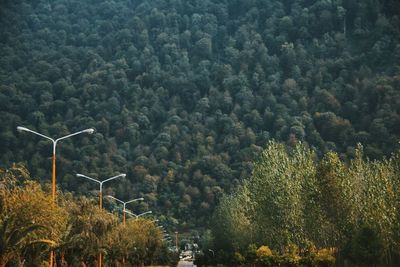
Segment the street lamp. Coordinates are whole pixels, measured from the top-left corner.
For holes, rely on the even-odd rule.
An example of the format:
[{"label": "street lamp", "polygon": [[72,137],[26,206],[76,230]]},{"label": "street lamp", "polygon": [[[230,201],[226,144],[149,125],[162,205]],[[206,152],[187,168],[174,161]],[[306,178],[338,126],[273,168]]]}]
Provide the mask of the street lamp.
[{"label": "street lamp", "polygon": [[[98,180],[82,174],[76,174],[77,177],[82,177],[98,183],[99,183],[100,187],[99,194],[99,205],[101,210],[102,208],[102,191],[103,185],[104,183],[117,178],[122,177],[126,177],[126,174],[120,174],[109,178],[102,181]],[[102,255],[100,252],[99,257],[99,267],[102,267]]]},{"label": "street lamp", "polygon": [[[58,142],[64,139],[80,134],[84,133],[93,134],[95,130],[92,128],[90,128],[73,133],[56,139],[54,139],[45,135],[32,130],[22,126],[18,126],[17,129],[20,132],[29,132],[49,140],[52,141],[53,145],[52,164],[52,208],[56,207],[55,206],[56,198],[56,147]],[[49,266],[52,267],[53,265],[53,251],[50,252]]]},{"label": "street lamp", "polygon": [[121,200],[110,195],[107,195],[107,197],[111,198],[118,202],[123,204],[123,222],[125,226],[126,218],[126,204],[131,203],[137,201],[143,201],[144,199],[143,197],[130,200],[125,202]]},{"label": "street lamp", "polygon": [[106,179],[102,181],[98,180],[82,174],[76,174],[77,177],[82,177],[98,183],[99,183],[100,187],[99,193],[100,203],[100,208],[102,208],[102,191],[103,185],[104,183],[117,178],[122,177],[126,177],[126,174],[120,174]]},{"label": "street lamp", "polygon": [[42,137],[51,141],[52,141],[53,145],[52,166],[52,205],[53,209],[55,207],[56,177],[56,146],[58,142],[64,139],[80,134],[84,133],[93,134],[95,130],[92,128],[87,129],[80,131],[55,139],[49,137],[45,135],[21,126],[18,126],[17,129],[20,132],[26,131]]}]

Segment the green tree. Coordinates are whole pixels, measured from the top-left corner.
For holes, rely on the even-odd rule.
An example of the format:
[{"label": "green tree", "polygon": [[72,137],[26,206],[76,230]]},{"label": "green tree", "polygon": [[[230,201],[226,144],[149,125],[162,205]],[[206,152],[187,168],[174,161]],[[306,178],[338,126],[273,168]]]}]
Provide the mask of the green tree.
[{"label": "green tree", "polygon": [[89,262],[96,262],[100,253],[104,254],[105,250],[106,237],[108,233],[116,224],[116,217],[103,209],[99,208],[97,203],[85,197],[81,197],[77,199],[73,199],[72,197],[67,195],[64,200],[64,205],[68,212],[68,229],[62,237],[62,242],[58,249],[59,253],[65,256],[65,260],[70,264],[76,265],[83,264],[89,264]]},{"label": "green tree", "polygon": [[25,257],[29,258],[31,264],[37,264],[44,255],[44,252],[49,252],[49,248],[55,248],[61,241],[61,237],[66,225],[66,214],[65,210],[57,206],[52,208],[50,193],[44,191],[38,183],[28,180],[29,174],[25,167],[18,165],[14,165],[8,169],[0,169],[0,266],[6,266],[10,261],[18,262]]}]

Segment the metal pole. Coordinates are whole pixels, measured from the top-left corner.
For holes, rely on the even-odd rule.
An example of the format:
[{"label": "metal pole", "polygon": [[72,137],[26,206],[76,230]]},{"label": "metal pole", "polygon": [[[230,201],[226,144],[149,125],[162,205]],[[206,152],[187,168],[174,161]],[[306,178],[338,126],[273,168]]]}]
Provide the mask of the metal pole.
[{"label": "metal pole", "polygon": [[53,267],[53,251],[50,251],[49,266],[52,267]]},{"label": "metal pole", "polygon": [[102,188],[100,185],[99,199],[99,204],[101,210],[102,208]]},{"label": "metal pole", "polygon": [[[55,207],[56,199],[56,143],[57,145],[56,141],[53,141],[53,146],[52,165],[52,209],[56,208]],[[50,253],[49,266],[52,267],[53,267],[54,263],[53,262],[54,256],[54,252],[53,249]]]},{"label": "metal pole", "polygon": [[56,196],[56,154],[54,153],[52,157],[52,206],[53,210],[55,208]]},{"label": "metal pole", "polygon": [[[100,183],[100,187],[99,198],[100,198],[99,202],[100,210],[102,209],[102,188],[103,182]],[[99,267],[102,267],[102,254],[103,253],[99,252]]]},{"label": "metal pole", "polygon": [[178,233],[176,230],[175,234],[176,240],[176,248],[177,252],[179,252],[178,245]]},{"label": "metal pole", "polygon": [[[123,206],[123,225],[126,226],[126,203],[124,203]],[[123,255],[122,260],[122,265],[125,266],[126,258],[125,260],[125,255]]]}]

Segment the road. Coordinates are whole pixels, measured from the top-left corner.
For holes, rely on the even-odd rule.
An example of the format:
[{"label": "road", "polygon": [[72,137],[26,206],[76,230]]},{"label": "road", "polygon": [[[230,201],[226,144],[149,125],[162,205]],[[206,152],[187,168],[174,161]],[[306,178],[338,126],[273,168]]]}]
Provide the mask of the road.
[{"label": "road", "polygon": [[194,262],[186,261],[181,260],[180,262],[179,260],[178,267],[195,267],[197,266],[192,263]]}]

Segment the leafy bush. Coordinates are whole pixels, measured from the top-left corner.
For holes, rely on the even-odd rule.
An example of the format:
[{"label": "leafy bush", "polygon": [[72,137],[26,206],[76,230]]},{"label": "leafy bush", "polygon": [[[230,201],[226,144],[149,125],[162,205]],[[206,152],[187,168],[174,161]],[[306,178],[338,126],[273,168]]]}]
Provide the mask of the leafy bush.
[{"label": "leafy bush", "polygon": [[326,267],[333,266],[335,262],[336,259],[335,258],[332,254],[333,254],[333,251],[329,249],[325,248],[317,251],[315,259],[316,265],[317,266]]},{"label": "leafy bush", "polygon": [[235,252],[233,256],[233,262],[237,265],[243,265],[241,264],[245,263],[246,260],[244,256],[240,253],[239,252]]},{"label": "leafy bush", "polygon": [[264,245],[264,246],[259,247],[256,252],[256,254],[262,266],[273,266],[274,262],[275,262],[275,258],[272,251],[269,247]]}]

